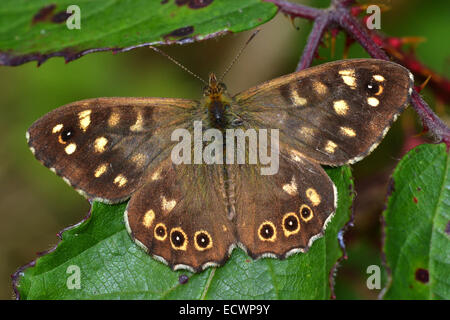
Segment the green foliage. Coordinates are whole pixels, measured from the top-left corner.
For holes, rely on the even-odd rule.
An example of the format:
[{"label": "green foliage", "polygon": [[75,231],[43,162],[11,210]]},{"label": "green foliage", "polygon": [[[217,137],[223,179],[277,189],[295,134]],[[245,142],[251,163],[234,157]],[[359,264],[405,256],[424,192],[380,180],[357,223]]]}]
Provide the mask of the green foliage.
[{"label": "green foliage", "polygon": [[[124,226],[123,214],[126,204],[110,206],[94,202],[90,217],[79,225],[62,233],[62,240],[55,250],[37,259],[35,266],[27,268],[19,275],[17,287],[22,299],[207,299],[326,299],[330,297],[329,275],[336,262],[342,255],[337,238],[338,233],[349,220],[353,186],[350,169],[345,167],[326,170],[338,188],[339,197],[337,212],[327,227],[325,236],[315,241],[308,253],[294,255],[283,261],[267,258],[254,261],[239,249],[235,249],[230,259],[222,268],[210,268],[198,274],[193,274],[186,271],[173,272],[165,265],[150,257],[132,242]],[[79,266],[81,273],[80,281],[81,289],[68,289],[66,284],[72,273],[67,274],[68,266]],[[179,276],[185,274],[190,278],[186,284],[179,284]]]},{"label": "green foliage", "polygon": [[[48,56],[58,55],[70,60],[91,49],[115,49],[133,47],[144,44],[183,42],[208,38],[219,32],[239,32],[253,28],[271,19],[278,12],[275,5],[257,0],[215,0],[210,5],[193,10],[187,5],[177,6],[174,1],[155,1],[139,0],[127,1],[109,0],[105,1],[39,0],[2,0],[0,11],[0,64],[18,64],[31,60],[45,60]],[[64,13],[69,5],[78,5],[80,9],[81,29],[68,29],[65,22]]]},{"label": "green foliage", "polygon": [[395,170],[392,179],[392,193],[389,198],[387,209],[384,213],[385,227],[385,249],[386,261],[391,273],[391,281],[384,296],[385,299],[450,299],[450,158],[444,143],[439,145],[421,145],[408,153],[401,161]]}]

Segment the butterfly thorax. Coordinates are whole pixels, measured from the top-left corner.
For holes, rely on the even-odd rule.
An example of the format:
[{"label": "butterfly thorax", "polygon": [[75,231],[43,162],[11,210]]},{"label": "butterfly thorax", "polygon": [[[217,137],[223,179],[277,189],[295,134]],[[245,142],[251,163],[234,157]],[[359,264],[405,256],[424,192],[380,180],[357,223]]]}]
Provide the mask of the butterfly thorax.
[{"label": "butterfly thorax", "polygon": [[216,77],[214,73],[211,73],[209,79],[209,84],[204,88],[203,97],[204,95],[203,102],[204,107],[208,109],[209,117],[211,126],[215,128],[221,129],[225,129],[229,123],[229,117],[228,112],[231,101],[231,98],[227,95],[226,91],[226,87],[224,83],[218,82]]}]

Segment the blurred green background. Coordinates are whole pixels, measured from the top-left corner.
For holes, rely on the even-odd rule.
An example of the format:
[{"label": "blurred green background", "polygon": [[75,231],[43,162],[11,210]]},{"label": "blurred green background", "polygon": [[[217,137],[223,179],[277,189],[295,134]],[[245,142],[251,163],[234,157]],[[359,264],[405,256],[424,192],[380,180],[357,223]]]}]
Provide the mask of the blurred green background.
[{"label": "blurred green background", "polygon": [[[25,138],[25,131],[35,120],[56,107],[82,99],[113,96],[140,96],[200,98],[202,84],[165,58],[146,48],[142,48],[114,55],[110,52],[90,54],[66,65],[62,58],[52,58],[39,67],[33,62],[17,67],[0,67],[0,262],[0,299],[14,298],[10,277],[16,269],[36,258],[36,253],[50,249],[58,242],[56,233],[84,218],[90,208],[88,202],[36,160],[28,149]],[[380,291],[366,288],[366,268],[372,264],[381,265],[381,232],[379,219],[383,208],[389,177],[394,167],[403,154],[416,143],[431,140],[425,136],[417,137],[421,130],[414,112],[410,107],[396,123],[383,142],[371,155],[353,167],[357,196],[354,205],[355,216],[354,227],[349,229],[345,236],[349,258],[341,262],[336,279],[336,294],[338,299],[374,299]],[[293,21],[279,13],[276,18],[261,27],[261,32],[251,43],[225,79],[229,90],[233,94],[272,78],[294,71],[311,26],[310,22],[298,19]],[[442,75],[450,78],[450,48],[449,33],[450,1],[396,0],[394,1],[377,1],[390,7],[381,17],[381,31],[392,36],[419,36],[427,39],[415,49],[419,60]],[[251,33],[246,32],[188,45],[165,47],[165,51],[205,79],[211,70],[221,74]],[[321,60],[315,60],[315,64],[342,58],[345,37],[340,33],[333,58],[328,41],[320,50]],[[436,105],[433,93],[426,88],[422,95],[448,124],[448,106]],[[357,45],[352,45],[349,57],[365,57],[369,56]],[[319,7],[327,7],[330,1],[296,1]]]}]

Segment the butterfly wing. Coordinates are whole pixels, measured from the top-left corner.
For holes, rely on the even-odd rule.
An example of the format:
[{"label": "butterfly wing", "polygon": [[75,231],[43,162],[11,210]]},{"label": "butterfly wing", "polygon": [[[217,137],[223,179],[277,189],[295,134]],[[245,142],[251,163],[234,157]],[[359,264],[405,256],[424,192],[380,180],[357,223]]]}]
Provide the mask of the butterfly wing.
[{"label": "butterfly wing", "polygon": [[198,102],[189,100],[177,99],[142,98],[100,98],[76,102],[57,108],[35,122],[27,132],[28,143],[36,158],[88,198],[110,203],[119,202],[128,198],[141,184],[142,180],[156,163],[166,158],[172,143],[170,139],[172,130],[189,125],[189,119],[195,114]]},{"label": "butterfly wing", "polygon": [[302,154],[323,164],[337,166],[358,161],[371,152],[380,142],[393,122],[408,104],[413,84],[412,74],[400,65],[387,61],[372,59],[356,59],[327,63],[272,80],[243,92],[235,96],[232,111],[250,127],[280,129],[280,140]]},{"label": "butterfly wing", "polygon": [[236,195],[233,200],[236,218],[237,239],[252,258],[267,257],[285,258],[293,253],[307,251],[313,241],[322,235],[327,224],[333,216],[336,209],[337,197],[337,192],[333,183],[320,165],[294,153],[290,154],[284,152],[280,155],[278,172],[273,175],[261,175],[260,166],[250,165],[242,165],[228,166],[229,175],[234,182],[234,190],[230,193]]},{"label": "butterfly wing", "polygon": [[174,164],[169,157],[153,170],[152,176],[141,189],[132,195],[125,212],[125,219],[128,231],[135,242],[143,248],[146,252],[174,269],[188,269],[192,271],[200,271],[209,266],[222,265],[228,257],[235,241],[234,225],[229,217],[223,165],[216,165]]}]

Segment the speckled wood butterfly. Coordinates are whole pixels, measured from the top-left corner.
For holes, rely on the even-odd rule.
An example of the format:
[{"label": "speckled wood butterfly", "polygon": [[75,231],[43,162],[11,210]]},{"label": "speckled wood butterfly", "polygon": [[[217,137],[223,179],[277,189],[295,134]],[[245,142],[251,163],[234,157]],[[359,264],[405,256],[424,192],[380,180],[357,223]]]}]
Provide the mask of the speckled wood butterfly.
[{"label": "speckled wood butterfly", "polygon": [[[224,263],[234,247],[241,246],[252,258],[267,257],[284,258],[294,253],[306,251],[315,239],[322,235],[336,208],[337,198],[336,188],[320,165],[340,166],[361,160],[378,145],[396,118],[408,104],[413,86],[413,77],[409,71],[395,63],[371,59],[354,59],[323,64],[269,81],[231,97],[226,92],[225,86],[212,74],[201,101],[163,98],[100,98],[75,102],[56,109],[35,122],[27,132],[28,143],[36,158],[89,199],[107,203],[118,203],[130,198],[124,217],[130,237],[150,255],[176,269],[182,268],[197,271]],[[261,175],[258,169],[262,164],[173,164],[170,154],[177,141],[172,141],[171,134],[179,127],[193,132],[193,121],[202,121],[204,127],[224,131],[230,128],[279,129],[279,168],[275,175]]]}]

